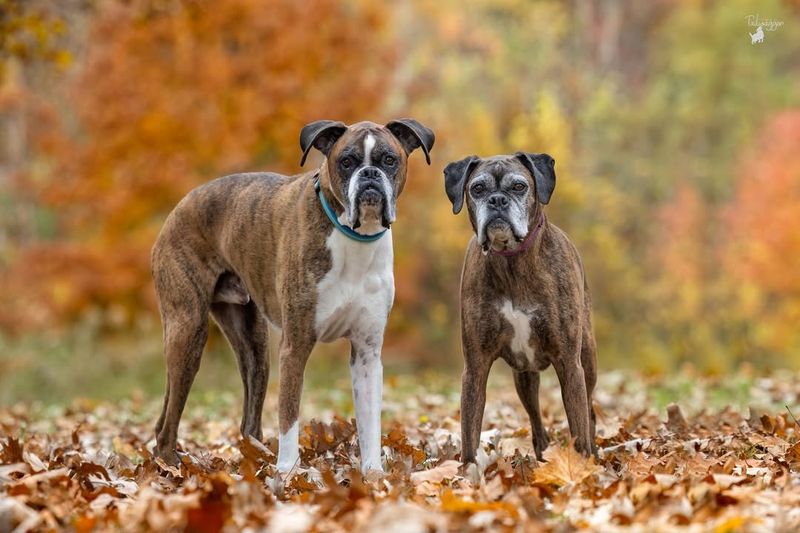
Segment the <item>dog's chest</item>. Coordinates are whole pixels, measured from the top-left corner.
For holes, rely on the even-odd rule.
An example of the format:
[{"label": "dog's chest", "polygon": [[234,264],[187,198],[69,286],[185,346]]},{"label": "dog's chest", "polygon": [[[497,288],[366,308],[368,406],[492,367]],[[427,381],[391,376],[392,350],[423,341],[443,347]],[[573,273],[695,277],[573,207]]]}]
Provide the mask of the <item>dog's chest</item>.
[{"label": "dog's chest", "polygon": [[512,332],[510,343],[510,348],[513,355],[521,366],[529,366],[534,364],[535,360],[535,352],[531,344],[531,332],[532,334],[531,322],[535,315],[535,307],[531,306],[523,307],[514,305],[510,299],[504,299],[498,303],[498,309],[502,317],[510,324]]},{"label": "dog's chest", "polygon": [[334,230],[325,242],[331,254],[332,266],[317,285],[317,299],[315,326],[318,340],[328,342],[344,336],[381,339],[394,296],[393,255],[391,230],[378,240],[370,243],[357,242]]}]

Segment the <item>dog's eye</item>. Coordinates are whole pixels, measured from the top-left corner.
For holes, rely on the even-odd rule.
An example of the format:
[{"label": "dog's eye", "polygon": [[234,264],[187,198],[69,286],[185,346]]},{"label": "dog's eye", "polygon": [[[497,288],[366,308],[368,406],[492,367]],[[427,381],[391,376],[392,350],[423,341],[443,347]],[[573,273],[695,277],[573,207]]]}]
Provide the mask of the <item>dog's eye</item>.
[{"label": "dog's eye", "polygon": [[385,155],[383,158],[383,164],[387,166],[392,166],[396,163],[396,159],[394,156],[390,155]]},{"label": "dog's eye", "polygon": [[486,186],[482,183],[478,183],[473,186],[472,189],[473,194],[480,194],[484,192],[486,190]]},{"label": "dog's eye", "polygon": [[512,189],[517,192],[520,192],[524,191],[527,187],[526,185],[520,182],[518,182],[513,185]]},{"label": "dog's eye", "polygon": [[351,157],[345,157],[340,161],[340,165],[345,169],[351,169],[353,165],[353,161]]}]

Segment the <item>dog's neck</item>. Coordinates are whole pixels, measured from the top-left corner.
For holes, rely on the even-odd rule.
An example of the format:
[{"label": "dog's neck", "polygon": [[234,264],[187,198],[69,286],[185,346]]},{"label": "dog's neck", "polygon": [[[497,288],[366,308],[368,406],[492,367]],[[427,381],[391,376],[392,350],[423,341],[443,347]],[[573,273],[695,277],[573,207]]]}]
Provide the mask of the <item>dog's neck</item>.
[{"label": "dog's neck", "polygon": [[[348,225],[343,214],[345,211],[343,204],[335,195],[328,179],[328,186],[323,185],[321,174],[326,168],[324,167],[314,174],[314,187],[315,195],[318,197],[321,208],[332,225],[339,231],[351,239],[362,242],[373,242],[381,238],[386,232],[388,228],[381,227],[379,223],[362,225],[361,231],[357,231]],[[325,176],[328,177],[326,171]]]},{"label": "dog's neck", "polygon": [[[500,255],[490,252],[486,254],[481,253],[481,260],[486,262],[487,272],[491,273],[495,281],[500,283],[505,292],[511,295],[522,285],[526,284],[528,279],[538,275],[537,270],[540,266],[542,259],[543,252],[551,240],[549,223],[545,216],[536,236],[526,249],[517,254],[509,256]],[[543,216],[543,211],[539,205],[532,220],[537,221]],[[537,222],[532,222],[530,226],[534,232]]]},{"label": "dog's neck", "polygon": [[314,180],[319,179],[321,191],[334,213],[339,217],[345,212],[344,200],[338,197],[332,186],[327,166],[327,160],[324,160],[322,166],[318,169],[314,175]]},{"label": "dog's neck", "polygon": [[518,245],[514,250],[495,250],[490,248],[489,253],[505,257],[512,257],[523,254],[526,251],[535,243],[541,229],[546,221],[543,213],[541,213],[532,230],[530,230],[528,234]]}]

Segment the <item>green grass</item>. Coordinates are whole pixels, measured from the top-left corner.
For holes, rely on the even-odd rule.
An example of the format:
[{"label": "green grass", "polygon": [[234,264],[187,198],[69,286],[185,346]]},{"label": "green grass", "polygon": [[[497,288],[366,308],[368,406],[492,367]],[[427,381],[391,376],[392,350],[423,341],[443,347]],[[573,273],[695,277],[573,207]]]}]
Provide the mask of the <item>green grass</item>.
[{"label": "green grass", "polygon": [[[163,395],[166,375],[160,330],[153,326],[132,334],[117,336],[102,335],[85,324],[64,334],[46,333],[15,339],[0,336],[0,405],[9,405],[18,402],[39,402],[45,404],[67,404],[77,398],[101,401],[115,401],[142,397],[159,398]],[[203,356],[201,366],[192,389],[193,402],[199,399],[203,405],[213,406],[215,401],[228,396],[240,402],[242,392],[241,379],[234,355],[224,338],[214,330]],[[335,343],[317,346],[306,369],[305,382],[307,389],[326,389],[332,392],[327,398],[338,407],[351,411],[349,365],[349,349],[343,340]],[[420,366],[396,355],[384,358],[385,376],[412,376],[418,374]],[[270,394],[277,393],[278,364],[276,335],[272,336],[270,355]],[[438,388],[455,386],[460,380],[460,367],[452,370],[453,379],[428,380]]]},{"label": "green grass", "polygon": [[[19,402],[47,405],[68,405],[79,398],[91,401],[129,401],[147,403],[162,398],[165,381],[165,366],[159,327],[152,323],[131,334],[114,336],[104,335],[89,325],[77,327],[63,334],[45,333],[18,339],[0,337],[0,405],[9,405]],[[755,405],[764,408],[784,409],[784,405],[771,405],[758,394],[753,371],[746,371],[715,378],[703,378],[690,369],[647,378],[634,371],[618,371],[601,359],[599,388],[614,395],[614,388],[641,393],[649,407],[663,411],[671,403],[679,403],[688,413],[706,409],[720,409],[727,405],[742,409]],[[418,395],[422,383],[427,392],[442,395],[457,406],[462,366],[460,353],[444,354],[437,364],[425,364],[388,346],[384,351],[384,372],[386,387],[400,398]],[[234,356],[223,337],[213,329],[188,406],[200,405],[214,413],[241,403],[242,385]],[[305,373],[305,391],[320,391],[320,407],[332,410],[344,416],[353,416],[348,360],[350,351],[344,340],[318,346],[311,357]],[[500,388],[513,387],[510,368],[498,362],[490,375],[490,386]],[[271,342],[271,369],[268,395],[277,395],[277,335],[273,335]],[[559,386],[551,369],[543,373],[542,392],[560,403]],[[800,412],[800,406],[789,406]]]}]

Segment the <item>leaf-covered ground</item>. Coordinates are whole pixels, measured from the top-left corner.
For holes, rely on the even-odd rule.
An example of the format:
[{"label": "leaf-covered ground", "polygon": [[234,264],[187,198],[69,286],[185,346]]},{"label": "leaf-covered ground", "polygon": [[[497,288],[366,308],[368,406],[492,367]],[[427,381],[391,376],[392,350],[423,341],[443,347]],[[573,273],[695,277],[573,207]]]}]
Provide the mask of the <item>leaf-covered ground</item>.
[{"label": "leaf-covered ground", "polygon": [[152,428],[159,406],[157,399],[134,399],[116,404],[77,402],[67,408],[20,405],[0,410],[0,531],[57,530],[217,530],[331,531],[574,530],[797,531],[800,527],[800,427],[792,416],[800,411],[800,386],[795,373],[756,379],[742,375],[713,381],[683,375],[657,381],[626,374],[605,374],[597,391],[599,459],[585,459],[571,451],[558,389],[551,380],[543,382],[543,414],[553,442],[540,465],[532,458],[529,423],[507,379],[496,379],[489,393],[479,466],[459,469],[458,391],[445,378],[387,379],[384,423],[385,478],[365,479],[358,473],[358,455],[352,420],[338,416],[352,411],[346,382],[332,381],[328,390],[308,390],[303,403],[302,462],[288,480],[275,474],[275,395],[271,390],[265,412],[265,444],[242,440],[238,434],[240,407],[231,395],[208,398],[191,396],[181,429],[184,465],[172,469],[150,456]]}]

